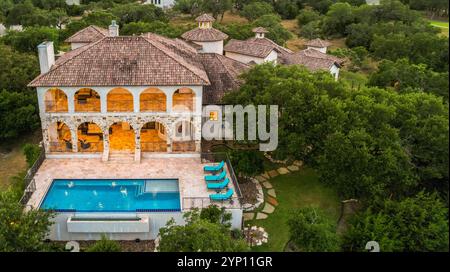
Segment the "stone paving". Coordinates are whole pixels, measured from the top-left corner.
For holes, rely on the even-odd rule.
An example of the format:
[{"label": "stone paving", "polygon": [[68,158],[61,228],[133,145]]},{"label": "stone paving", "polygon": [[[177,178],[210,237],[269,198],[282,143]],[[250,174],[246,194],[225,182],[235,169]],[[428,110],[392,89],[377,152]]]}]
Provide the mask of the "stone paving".
[{"label": "stone paving", "polygon": [[[51,183],[55,179],[144,179],[175,178],[179,180],[180,197],[195,197],[209,199],[209,194],[214,193],[207,189],[204,179],[203,165],[199,158],[188,158],[174,157],[172,158],[155,158],[149,159],[143,158],[140,163],[131,163],[127,164],[110,161],[106,163],[98,159],[46,159],[41,166],[35,176],[36,190],[32,195],[27,204],[34,207],[38,207]],[[232,203],[224,202],[225,207],[238,205],[237,200]],[[187,201],[183,203],[183,208],[190,208],[186,206],[197,204]],[[228,187],[234,189],[234,185],[230,182]]]},{"label": "stone paving", "polygon": [[[288,166],[279,168],[276,170],[272,170],[255,177],[255,180],[259,182],[267,191],[267,196],[265,200],[264,207],[261,211],[256,213],[256,219],[261,220],[268,218],[268,215],[274,212],[276,207],[278,204],[276,192],[271,183],[270,179],[279,175],[283,175],[288,174],[292,172],[299,171],[303,165],[303,161],[294,161],[293,164]],[[244,214],[244,220],[246,221],[253,220],[255,213],[248,212]]]}]

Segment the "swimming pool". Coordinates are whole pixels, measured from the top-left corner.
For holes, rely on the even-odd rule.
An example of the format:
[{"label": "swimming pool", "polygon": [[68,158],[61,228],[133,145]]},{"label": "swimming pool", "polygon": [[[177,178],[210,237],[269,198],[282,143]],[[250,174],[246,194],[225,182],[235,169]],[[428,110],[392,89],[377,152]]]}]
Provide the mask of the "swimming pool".
[{"label": "swimming pool", "polygon": [[54,179],[40,207],[41,209],[52,210],[59,212],[174,212],[181,210],[179,187],[177,179],[110,179],[106,180],[70,179]]}]

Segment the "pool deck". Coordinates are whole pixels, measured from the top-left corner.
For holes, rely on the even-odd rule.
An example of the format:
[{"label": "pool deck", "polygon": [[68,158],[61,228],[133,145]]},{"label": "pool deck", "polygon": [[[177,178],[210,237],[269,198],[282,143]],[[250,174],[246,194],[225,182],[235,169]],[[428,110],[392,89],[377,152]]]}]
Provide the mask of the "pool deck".
[{"label": "pool deck", "polygon": [[[179,181],[180,193],[183,209],[195,207],[201,208],[209,205],[209,195],[215,192],[206,189],[206,184],[204,180],[203,163],[202,165],[200,158],[143,158],[140,163],[107,162],[103,162],[99,159],[46,159],[43,163],[34,177],[36,186],[36,190],[32,195],[27,205],[37,208],[44,197],[53,179],[151,179],[166,178],[170,179],[177,178]],[[237,200],[217,203],[227,208],[240,208]],[[229,188],[234,188],[230,178]],[[229,172],[227,169],[227,174],[229,177]],[[194,198],[188,200],[184,198]],[[232,198],[236,197],[235,193]]]}]

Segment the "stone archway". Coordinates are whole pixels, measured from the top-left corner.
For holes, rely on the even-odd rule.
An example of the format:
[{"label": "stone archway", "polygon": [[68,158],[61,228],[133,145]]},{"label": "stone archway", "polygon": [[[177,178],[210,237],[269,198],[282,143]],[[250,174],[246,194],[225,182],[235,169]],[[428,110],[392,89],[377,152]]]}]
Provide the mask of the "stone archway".
[{"label": "stone archway", "polygon": [[160,122],[155,121],[151,121],[144,124],[141,129],[140,134],[140,143],[142,152],[168,152],[168,144],[170,140],[170,136],[169,132],[164,124]]},{"label": "stone archway", "polygon": [[135,138],[135,133],[133,128],[130,123],[123,121],[119,121],[121,122],[116,122],[112,124],[109,128],[109,151],[124,151],[135,152],[136,141]]},{"label": "stone archway", "polygon": [[100,126],[93,122],[84,122],[79,125],[77,129],[78,147],[78,152],[85,152],[89,153],[94,152],[103,152],[104,147],[103,138],[103,131]]},{"label": "stone archway", "polygon": [[108,92],[107,97],[107,111],[110,112],[133,112],[134,110],[134,106],[133,95],[131,92],[124,88],[115,88]]},{"label": "stone archway", "polygon": [[101,101],[100,96],[95,90],[88,88],[83,88],[79,90],[74,94],[74,108],[75,112],[100,112],[101,110]]},{"label": "stone archway", "polygon": [[47,128],[48,142],[48,152],[72,152],[73,150],[72,135],[70,127],[66,123],[59,121],[55,121],[57,122],[50,123]]},{"label": "stone archway", "polygon": [[145,90],[140,94],[140,111],[143,112],[166,112],[167,108],[166,107],[166,96],[164,92],[157,88],[149,88]]},{"label": "stone archway", "polygon": [[172,110],[178,112],[191,112],[195,111],[195,93],[192,89],[188,88],[181,88],[177,90],[173,94],[172,98],[173,102],[172,103]]},{"label": "stone archway", "polygon": [[174,126],[174,130],[172,146],[172,152],[195,152],[196,148],[195,137],[195,128],[194,124],[190,121],[186,120],[175,122]]},{"label": "stone archway", "polygon": [[68,112],[68,100],[67,96],[63,90],[56,88],[51,88],[45,92],[44,98],[45,110],[47,112]]}]

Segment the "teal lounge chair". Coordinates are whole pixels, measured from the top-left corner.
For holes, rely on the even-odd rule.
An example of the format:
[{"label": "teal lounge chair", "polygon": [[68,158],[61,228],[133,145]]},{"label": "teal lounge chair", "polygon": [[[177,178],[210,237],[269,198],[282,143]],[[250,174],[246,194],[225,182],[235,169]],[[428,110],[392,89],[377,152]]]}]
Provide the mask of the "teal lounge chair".
[{"label": "teal lounge chair", "polygon": [[215,194],[209,194],[210,200],[215,201],[221,201],[230,199],[234,192],[232,188],[231,188],[224,194],[219,193]]},{"label": "teal lounge chair", "polygon": [[204,166],[204,171],[209,172],[216,172],[222,170],[222,168],[223,168],[225,164],[224,161],[221,161],[218,165],[208,166],[210,165]]},{"label": "teal lounge chair", "polygon": [[226,174],[225,170],[223,171],[218,175],[208,175],[204,177],[205,179],[205,181],[219,181],[223,180],[226,176]]},{"label": "teal lounge chair", "polygon": [[225,178],[225,180],[221,182],[217,183],[215,182],[211,183],[207,183],[207,187],[208,189],[219,190],[223,189],[228,186],[229,182],[229,179],[227,178]]}]

